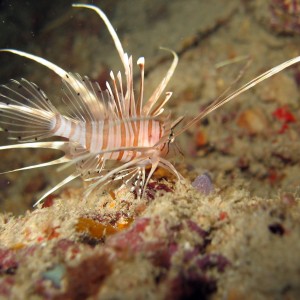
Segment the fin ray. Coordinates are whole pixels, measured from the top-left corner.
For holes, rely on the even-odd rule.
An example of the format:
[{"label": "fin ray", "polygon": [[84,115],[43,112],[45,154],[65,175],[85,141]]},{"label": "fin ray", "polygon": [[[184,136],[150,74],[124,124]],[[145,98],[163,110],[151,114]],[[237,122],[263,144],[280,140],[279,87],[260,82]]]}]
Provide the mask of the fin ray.
[{"label": "fin ray", "polygon": [[37,164],[25,167],[15,169],[3,172],[0,173],[0,175],[6,174],[19,171],[32,169],[37,168],[45,167],[54,165],[68,162],[70,159],[65,156],[62,157],[58,159],[54,160],[53,160],[49,162]]},{"label": "fin ray", "polygon": [[59,141],[55,141],[53,142],[40,142],[24,143],[9,145],[4,146],[0,146],[0,151],[3,150],[13,149],[22,148],[44,148],[60,150],[66,152],[68,151],[70,143],[68,142]]},{"label": "fin ray", "polygon": [[67,177],[59,183],[49,190],[41,197],[39,199],[33,206],[34,207],[38,205],[40,203],[48,196],[60,188],[76,178],[80,176],[81,175],[77,173],[73,173],[75,174],[72,174]]},{"label": "fin ray", "polygon": [[295,64],[300,62],[300,56],[296,56],[298,57],[293,58],[278,65],[272,68],[260,75],[256,77],[233,92],[226,96],[220,99],[219,98],[215,101],[209,105],[198,115],[182,128],[174,134],[174,138],[176,137],[185,131],[190,127],[194,125],[206,116],[212,112],[216,109],[230,101],[241,94],[255,86],[261,82],[287,68]]}]

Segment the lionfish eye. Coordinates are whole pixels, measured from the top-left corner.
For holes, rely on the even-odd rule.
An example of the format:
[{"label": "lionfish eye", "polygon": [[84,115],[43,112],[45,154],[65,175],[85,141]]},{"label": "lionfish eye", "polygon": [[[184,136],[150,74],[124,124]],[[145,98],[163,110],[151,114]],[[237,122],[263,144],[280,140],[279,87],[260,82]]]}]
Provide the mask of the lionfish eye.
[{"label": "lionfish eye", "polygon": [[171,130],[171,133],[169,135],[168,144],[171,143],[173,143],[175,140],[175,136],[173,130]]}]

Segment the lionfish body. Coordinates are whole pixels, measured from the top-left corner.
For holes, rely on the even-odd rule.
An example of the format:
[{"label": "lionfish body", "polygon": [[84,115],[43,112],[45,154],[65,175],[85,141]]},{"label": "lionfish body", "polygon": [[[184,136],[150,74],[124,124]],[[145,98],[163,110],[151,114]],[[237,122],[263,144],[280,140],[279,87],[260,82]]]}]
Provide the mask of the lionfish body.
[{"label": "lionfish body", "polygon": [[[161,96],[177,65],[178,61],[177,55],[172,51],[168,50],[173,54],[173,61],[165,77],[147,101],[143,100],[144,86],[144,57],[139,58],[137,62],[140,69],[140,87],[138,93],[134,93],[132,57],[126,54],[116,33],[105,14],[98,8],[92,5],[77,4],[73,7],[87,8],[95,11],[105,23],[112,37],[124,68],[125,80],[124,87],[120,71],[117,75],[110,73],[111,81],[106,83],[106,90],[102,91],[97,83],[92,82],[88,77],[82,77],[77,74],[68,73],[56,65],[40,57],[20,51],[11,49],[0,50],[13,53],[35,61],[49,68],[62,78],[64,95],[62,100],[66,105],[66,113],[62,114],[57,110],[45,94],[37,85],[24,79],[20,81],[12,80],[9,84],[0,86],[0,112],[2,128],[21,143],[0,147],[0,150],[19,148],[50,148],[64,151],[65,155],[58,159],[49,162],[8,171],[10,172],[65,163],[64,167],[75,164],[76,168],[75,172],[70,175],[40,198],[36,204],[63,185],[80,176],[90,183],[85,193],[88,196],[93,190],[105,187],[111,182],[120,181],[122,185],[128,186],[138,197],[142,197],[146,187],[154,172],[159,166],[174,174],[180,180],[184,180],[166,157],[176,137],[214,110],[260,82],[289,66],[300,61],[300,56],[292,59],[262,74],[232,93],[214,102],[181,129],[175,133],[174,129],[182,121],[183,116],[171,122],[169,115],[164,115],[164,107],[173,93],[166,92],[165,97]],[[64,137],[67,141],[38,141],[50,137]]]}]

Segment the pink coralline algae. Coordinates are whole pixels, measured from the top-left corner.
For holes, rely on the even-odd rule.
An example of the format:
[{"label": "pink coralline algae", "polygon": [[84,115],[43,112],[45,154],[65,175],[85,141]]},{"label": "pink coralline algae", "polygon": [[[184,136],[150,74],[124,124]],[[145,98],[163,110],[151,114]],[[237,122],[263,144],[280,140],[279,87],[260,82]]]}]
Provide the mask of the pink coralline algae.
[{"label": "pink coralline algae", "polygon": [[272,0],[270,4],[271,18],[271,25],[273,29],[280,33],[287,34],[300,34],[300,0]]},{"label": "pink coralline algae", "polygon": [[192,250],[194,251],[189,251],[189,253],[185,253],[185,257],[184,262],[185,267],[170,283],[171,288],[167,299],[207,299],[209,296],[211,294],[217,290],[217,286],[216,279],[210,273],[213,269],[217,273],[221,273],[225,271],[225,269],[230,263],[225,257],[219,254],[213,254],[201,255],[197,249]]},{"label": "pink coralline algae", "polygon": [[[218,253],[207,253],[206,249],[210,242],[209,232],[203,229],[193,220],[188,218],[176,224],[172,224],[158,216],[137,218],[130,227],[123,231],[110,235],[99,244],[91,245],[77,241],[55,238],[51,240],[51,250],[47,251],[53,259],[53,264],[36,266],[36,277],[32,278],[31,289],[34,294],[45,299],[83,299],[96,296],[99,292],[107,279],[112,275],[118,261],[122,261],[130,266],[130,261],[135,260],[148,261],[156,273],[156,283],[158,290],[162,285],[166,287],[166,299],[205,299],[217,289],[217,274],[224,272],[229,264],[227,258]],[[34,258],[43,256],[44,247],[40,244],[29,246],[23,245],[21,249],[0,248],[0,297],[12,298],[12,287],[15,287],[20,277],[20,271],[24,265]],[[185,246],[186,242],[182,238],[187,232],[192,233],[187,250]],[[72,262],[79,257],[83,256],[78,264]],[[100,215],[97,220],[103,219]]]},{"label": "pink coralline algae", "polygon": [[[149,183],[146,188],[146,193],[145,193],[148,200],[154,200],[154,199],[157,194],[160,195],[161,195],[166,192],[171,192],[173,191],[170,187],[165,184],[161,182],[157,182],[155,181]],[[137,197],[137,195],[135,192],[135,197]]]},{"label": "pink coralline algae", "polygon": [[141,218],[136,220],[134,226],[133,226],[128,230],[112,237],[107,241],[107,245],[108,245],[115,248],[119,250],[124,250],[126,249],[133,252],[138,252],[142,250],[146,250],[145,248],[151,247],[146,243],[143,240],[142,236],[147,227],[150,223],[150,219],[148,218]]},{"label": "pink coralline algae", "polygon": [[0,274],[13,274],[17,268],[18,266],[17,259],[15,254],[14,251],[7,249],[0,249]]}]

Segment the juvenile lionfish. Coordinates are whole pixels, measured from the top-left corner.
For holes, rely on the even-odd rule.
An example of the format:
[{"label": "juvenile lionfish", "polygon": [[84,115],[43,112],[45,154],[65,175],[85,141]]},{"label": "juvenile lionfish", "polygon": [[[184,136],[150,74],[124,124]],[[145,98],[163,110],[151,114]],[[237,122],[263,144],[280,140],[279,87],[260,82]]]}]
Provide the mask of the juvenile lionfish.
[{"label": "juvenile lionfish", "polygon": [[[214,110],[267,78],[300,61],[300,56],[285,62],[273,68],[259,76],[225,97],[216,100],[182,128],[177,131],[174,130],[183,119],[181,116],[172,122],[169,115],[164,113],[164,107],[171,97],[172,92],[166,92],[164,97],[161,97],[178,63],[178,58],[175,52],[165,49],[173,54],[173,61],[164,78],[147,101],[143,100],[144,86],[144,58],[140,57],[137,61],[140,71],[140,87],[138,93],[134,94],[133,73],[133,58],[125,53],[116,32],[105,14],[95,6],[75,3],[72,7],[87,8],[96,12],[104,22],[112,38],[124,68],[125,76],[125,86],[123,86],[121,72],[116,75],[110,71],[111,82],[106,82],[106,91],[101,90],[98,84],[85,77],[70,73],[43,58],[22,51],[11,49],[4,49],[0,51],[13,53],[35,61],[54,71],[62,80],[67,114],[61,114],[54,106],[43,91],[35,84],[24,79],[20,81],[12,80],[9,84],[0,86],[0,108],[2,129],[11,134],[14,139],[19,140],[18,144],[0,147],[0,150],[22,148],[48,148],[61,150],[65,153],[63,157],[49,162],[12,170],[4,173],[65,163],[67,167],[73,164],[77,167],[75,171],[42,196],[35,205],[39,203],[47,196],[79,176],[90,183],[85,193],[85,197],[96,189],[102,188],[113,182],[118,182],[129,187],[138,197],[142,197],[149,181],[157,167],[163,168],[175,175],[180,180],[184,179],[166,157],[174,143],[176,137]],[[68,141],[39,141],[53,136],[66,138]]]}]

